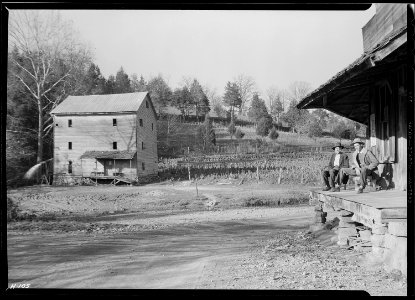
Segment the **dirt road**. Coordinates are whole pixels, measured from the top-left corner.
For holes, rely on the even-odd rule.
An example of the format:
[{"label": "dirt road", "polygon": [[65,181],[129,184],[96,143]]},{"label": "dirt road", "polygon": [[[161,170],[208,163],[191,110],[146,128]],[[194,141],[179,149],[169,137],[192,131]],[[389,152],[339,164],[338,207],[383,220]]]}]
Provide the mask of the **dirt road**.
[{"label": "dirt road", "polygon": [[[155,224],[165,224],[168,220],[172,221],[171,226],[157,227],[126,228],[120,232],[103,231],[62,233],[41,231],[37,232],[8,232],[9,285],[27,283],[32,288],[54,288],[169,289],[325,289],[365,290],[374,295],[405,295],[406,285],[383,272],[379,265],[371,268],[361,265],[357,259],[359,253],[339,248],[330,239],[335,234],[329,231],[319,236],[306,233],[313,213],[312,207],[256,208],[238,209],[221,212],[207,211],[203,213],[158,217],[151,221]],[[129,220],[134,224],[134,218],[130,215]],[[125,217],[118,221],[126,223]]]},{"label": "dirt road", "polygon": [[97,289],[184,289],[315,290],[363,290],[372,295],[406,295],[406,281],[395,274],[386,274],[380,265],[363,263],[361,259],[366,254],[338,247],[333,239],[335,232],[330,230],[310,232],[309,227],[313,219],[313,207],[306,205],[290,205],[305,194],[308,187],[224,186],[200,186],[197,192],[194,187],[184,184],[171,186],[153,185],[138,187],[126,187],[34,188],[12,191],[8,194],[24,213],[39,216],[33,221],[9,222],[7,236],[8,268],[8,286],[30,284],[30,288]]}]

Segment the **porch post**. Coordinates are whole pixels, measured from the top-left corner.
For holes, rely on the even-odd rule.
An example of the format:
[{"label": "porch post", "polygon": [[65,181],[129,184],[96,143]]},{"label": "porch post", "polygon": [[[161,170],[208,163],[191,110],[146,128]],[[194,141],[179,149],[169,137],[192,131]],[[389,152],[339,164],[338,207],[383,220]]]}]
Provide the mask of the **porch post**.
[{"label": "porch post", "polygon": [[95,162],[96,166],[95,171],[96,185],[97,187],[97,159],[95,159]]}]

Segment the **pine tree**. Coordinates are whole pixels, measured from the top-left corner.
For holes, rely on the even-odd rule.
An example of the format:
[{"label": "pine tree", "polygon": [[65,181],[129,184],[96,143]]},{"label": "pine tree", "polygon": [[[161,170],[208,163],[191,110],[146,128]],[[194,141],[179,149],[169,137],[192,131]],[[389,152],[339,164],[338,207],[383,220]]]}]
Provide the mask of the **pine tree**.
[{"label": "pine tree", "polygon": [[131,84],[131,88],[133,92],[143,92],[147,91],[147,84],[142,75],[140,76],[140,80],[138,80],[137,75],[138,74],[134,74],[132,75]]},{"label": "pine tree", "polygon": [[115,77],[115,93],[128,93],[132,92],[132,90],[130,80],[128,74],[125,73],[122,67],[121,67],[119,71],[117,73]]},{"label": "pine tree", "polygon": [[194,79],[191,85],[190,89],[190,93],[192,98],[192,102],[194,103],[196,116],[199,120],[199,115],[204,115],[209,111],[210,111],[208,98],[204,92],[202,87],[199,82],[195,79]]},{"label": "pine tree", "polygon": [[242,99],[240,94],[239,89],[236,83],[227,82],[227,84],[225,88],[225,93],[223,99],[223,103],[228,106],[230,107],[231,118],[233,118],[235,110],[235,109],[240,108],[242,103]]},{"label": "pine tree", "polygon": [[264,101],[260,98],[259,98],[258,94],[254,94],[251,104],[250,111],[249,109],[248,116],[253,121],[257,123],[258,123],[261,118],[270,116],[269,115]]},{"label": "pine tree", "polygon": [[84,85],[83,89],[81,93],[83,95],[94,95],[103,94],[105,91],[105,79],[102,75],[100,70],[98,66],[93,63],[92,63],[89,68],[85,77],[84,81]]}]

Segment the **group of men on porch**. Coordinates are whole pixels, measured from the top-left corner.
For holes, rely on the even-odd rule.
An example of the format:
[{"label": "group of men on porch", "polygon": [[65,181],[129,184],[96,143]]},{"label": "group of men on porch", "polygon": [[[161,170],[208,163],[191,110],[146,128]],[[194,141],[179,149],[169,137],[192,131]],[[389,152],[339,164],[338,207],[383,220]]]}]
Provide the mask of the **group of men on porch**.
[{"label": "group of men on porch", "polygon": [[[328,191],[335,192],[340,191],[340,187],[342,184],[345,190],[349,177],[350,176],[358,176],[360,179],[360,185],[356,193],[362,193],[366,186],[367,177],[375,175],[379,163],[374,154],[369,150],[363,147],[365,143],[359,138],[355,138],[352,143],[355,149],[352,155],[350,166],[348,155],[340,151],[345,147],[338,143],[333,147],[334,152],[330,158],[329,165],[324,168],[322,174],[323,180],[325,184],[323,191]],[[336,189],[336,182],[339,186]]]}]

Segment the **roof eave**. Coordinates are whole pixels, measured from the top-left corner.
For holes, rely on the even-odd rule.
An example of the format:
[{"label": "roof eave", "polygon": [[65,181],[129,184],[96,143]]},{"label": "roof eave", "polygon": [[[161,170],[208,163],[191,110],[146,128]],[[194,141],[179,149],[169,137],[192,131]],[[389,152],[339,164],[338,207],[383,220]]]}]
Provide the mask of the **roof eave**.
[{"label": "roof eave", "polygon": [[323,105],[312,105],[316,100],[324,96],[355,76],[360,74],[366,70],[374,67],[376,63],[381,61],[390,54],[407,41],[407,27],[404,26],[384,39],[381,43],[369,51],[365,53],[353,63],[341,71],[324,84],[305,97],[296,107],[299,109],[325,108],[323,99]]},{"label": "roof eave", "polygon": [[118,112],[52,112],[49,114],[54,115],[76,115],[108,115],[127,114],[135,114],[138,112],[136,111],[122,111]]},{"label": "roof eave", "polygon": [[308,96],[305,97],[296,107],[299,109],[305,109],[324,108],[324,105],[320,106],[313,105],[313,101],[314,102],[321,97],[323,97],[329,93],[330,91],[334,90],[348,80],[359,74],[364,71],[374,66],[374,62],[370,56],[361,59],[363,60],[360,63],[354,66],[349,70],[344,70],[338,77],[333,79],[329,81],[322,87],[314,91]]}]

